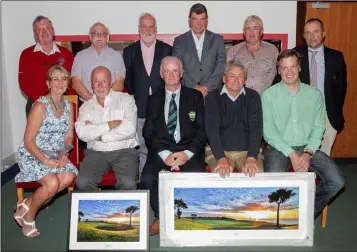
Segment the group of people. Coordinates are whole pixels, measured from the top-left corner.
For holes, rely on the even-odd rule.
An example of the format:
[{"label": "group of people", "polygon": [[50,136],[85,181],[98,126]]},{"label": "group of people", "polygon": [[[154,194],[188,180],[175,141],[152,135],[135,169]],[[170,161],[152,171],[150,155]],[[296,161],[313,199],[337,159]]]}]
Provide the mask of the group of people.
[{"label": "group of people", "polygon": [[[48,17],[40,16],[34,20],[33,29],[37,44],[24,50],[20,57],[19,72],[20,87],[28,97],[26,109],[28,117],[24,139],[17,154],[20,172],[15,178],[16,182],[38,181],[41,185],[32,196],[17,203],[17,210],[14,216],[26,236],[33,237],[39,234],[34,221],[36,213],[58,192],[69,185],[77,175],[76,188],[83,191],[95,191],[107,171],[112,169],[117,179],[116,189],[134,190],[138,188],[150,190],[150,203],[156,219],[150,226],[150,236],[159,233],[158,179],[160,171],[205,172],[207,166],[221,177],[229,176],[234,171],[242,172],[251,177],[260,172],[285,172],[292,168],[296,172],[314,171],[320,180],[316,188],[315,217],[319,216],[322,210],[344,186],[344,178],[338,166],[329,156],[337,133],[343,129],[344,121],[342,110],[346,91],[346,67],[342,53],[324,46],[323,41],[325,35],[323,23],[318,19],[309,19],[304,26],[304,36],[307,45],[279,53],[275,46],[262,40],[264,28],[262,20],[256,15],[248,16],[243,25],[244,41],[232,47],[226,55],[223,37],[208,30],[208,12],[204,5],[197,3],[190,8],[188,19],[190,30],[174,39],[173,47],[157,39],[157,25],[155,17],[146,12],[139,17],[138,30],[141,39],[125,48],[122,54],[108,47],[109,30],[103,23],[96,23],[90,28],[89,35],[91,46],[77,53],[74,59],[69,51],[53,42],[54,29]],[[62,151],[66,143],[71,143],[74,129],[81,140],[87,143],[84,159],[78,171],[68,159],[68,153]],[[73,108],[63,97],[70,82],[83,103],[80,107],[77,122],[73,121]],[[122,92],[125,86],[129,93]]]}]

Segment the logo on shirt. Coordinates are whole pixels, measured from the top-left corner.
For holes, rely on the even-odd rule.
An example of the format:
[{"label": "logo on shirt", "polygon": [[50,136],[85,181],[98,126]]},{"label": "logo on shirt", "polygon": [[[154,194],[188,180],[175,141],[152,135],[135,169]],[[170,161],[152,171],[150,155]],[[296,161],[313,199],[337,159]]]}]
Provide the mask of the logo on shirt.
[{"label": "logo on shirt", "polygon": [[191,121],[195,121],[196,113],[193,111],[189,112],[188,114]]},{"label": "logo on shirt", "polygon": [[64,58],[58,58],[57,61],[58,66],[59,65],[63,65],[65,61]]}]

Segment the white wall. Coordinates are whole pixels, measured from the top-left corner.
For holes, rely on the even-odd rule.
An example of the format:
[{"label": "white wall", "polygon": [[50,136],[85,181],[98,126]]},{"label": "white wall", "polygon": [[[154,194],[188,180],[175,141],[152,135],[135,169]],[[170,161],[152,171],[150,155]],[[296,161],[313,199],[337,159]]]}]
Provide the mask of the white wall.
[{"label": "white wall", "polygon": [[[19,2],[6,1],[1,3],[2,31],[4,47],[2,62],[5,66],[6,76],[2,78],[3,86],[8,93],[2,92],[3,107],[9,109],[9,114],[2,113],[2,118],[9,116],[10,122],[3,126],[2,134],[9,136],[13,144],[3,146],[2,153],[3,158],[16,151],[18,146],[22,140],[26,122],[25,109],[26,100],[19,90],[17,77],[19,57],[23,49],[34,44],[31,24],[34,18],[41,14],[49,17],[52,21],[57,35],[86,35],[90,26],[97,21],[105,23],[109,28],[112,34],[129,34],[137,33],[137,20],[139,15],[144,12],[151,12],[157,19],[159,33],[182,33],[188,30],[187,18],[189,10],[196,1],[167,1],[163,2],[155,1],[130,2],[126,1],[110,2],[101,2],[97,1],[89,2],[65,1],[61,2],[57,1]],[[296,17],[296,2],[288,1],[273,1],[269,2],[257,1],[250,2],[246,1],[229,2],[219,1],[201,1],[208,8],[209,22],[209,29],[218,33],[241,33],[244,19],[249,15],[255,14],[263,18],[265,33],[288,33],[288,48],[295,46]],[[6,94],[8,98],[8,105],[4,104]]]}]

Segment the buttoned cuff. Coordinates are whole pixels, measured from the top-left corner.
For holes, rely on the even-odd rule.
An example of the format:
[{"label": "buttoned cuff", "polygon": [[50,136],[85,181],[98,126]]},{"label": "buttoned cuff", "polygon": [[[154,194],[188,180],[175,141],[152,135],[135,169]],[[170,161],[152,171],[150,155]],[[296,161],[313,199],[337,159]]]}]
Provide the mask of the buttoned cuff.
[{"label": "buttoned cuff", "polygon": [[189,158],[190,160],[194,154],[194,153],[188,150],[184,150],[184,151]]},{"label": "buttoned cuff", "polygon": [[164,163],[166,159],[171,153],[172,155],[172,152],[168,150],[164,150],[158,153],[158,154],[163,161]]}]

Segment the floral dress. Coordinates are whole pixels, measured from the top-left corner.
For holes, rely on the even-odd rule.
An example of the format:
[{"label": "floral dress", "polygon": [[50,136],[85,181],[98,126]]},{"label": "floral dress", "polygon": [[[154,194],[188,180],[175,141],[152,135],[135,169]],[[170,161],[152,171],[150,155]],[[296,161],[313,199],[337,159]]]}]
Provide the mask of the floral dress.
[{"label": "floral dress", "polygon": [[[46,111],[46,117],[41,126],[36,137],[36,144],[37,146],[48,159],[50,154],[51,153],[57,153],[64,148],[64,138],[70,127],[70,106],[67,100],[64,101],[64,112],[60,118],[56,118],[46,97],[40,97],[36,102],[41,102],[45,105]],[[68,172],[73,172],[76,176],[78,172],[77,168],[69,161],[64,167],[56,168],[49,168],[33,156],[27,149],[22,141],[17,154],[17,161],[21,172],[17,174],[15,178],[15,182],[24,182],[37,181],[49,174]]]}]

